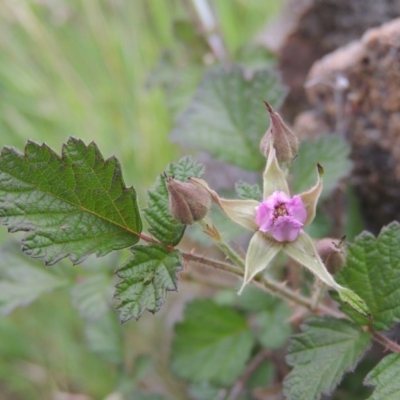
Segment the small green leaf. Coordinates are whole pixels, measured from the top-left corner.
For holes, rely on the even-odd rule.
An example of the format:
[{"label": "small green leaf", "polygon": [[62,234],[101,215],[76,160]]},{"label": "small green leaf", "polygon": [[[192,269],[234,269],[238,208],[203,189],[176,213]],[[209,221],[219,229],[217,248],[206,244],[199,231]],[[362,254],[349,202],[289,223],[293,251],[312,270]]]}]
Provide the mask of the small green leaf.
[{"label": "small green leaf", "polygon": [[326,317],[309,319],[302,327],[303,332],[293,336],[290,343],[286,360],[294,368],[284,380],[284,393],[286,400],[319,400],[322,393],[330,393],[341,380],[344,373],[355,368],[361,356],[370,343],[370,336],[355,324],[347,320]]},{"label": "small green leaf", "polygon": [[400,382],[398,378],[400,374],[400,354],[391,354],[382,359],[378,364],[366,377],[364,383],[367,385],[372,385],[376,387],[372,395],[367,400],[398,400],[400,397]]},{"label": "small green leaf", "polygon": [[292,163],[293,183],[293,189],[294,193],[299,193],[310,188],[314,185],[316,178],[316,165],[319,163],[324,168],[323,183],[323,190],[321,195],[321,199],[326,198],[338,184],[339,180],[346,176],[350,173],[352,164],[349,159],[350,151],[350,146],[344,139],[337,135],[324,135],[315,140],[304,140],[301,144],[298,156]]},{"label": "small green leaf", "polygon": [[42,264],[28,258],[21,253],[19,245],[15,241],[6,243],[0,250],[0,314],[8,314],[18,307],[25,306],[29,304],[41,295],[68,284],[68,280],[62,278],[51,271],[45,268]]},{"label": "small green leaf", "polygon": [[235,184],[236,193],[240,199],[250,199],[255,200],[261,202],[262,200],[262,192],[260,186],[257,184],[252,185],[242,181]]},{"label": "small green leaf", "polygon": [[67,256],[75,264],[82,262],[88,255],[94,253],[98,256],[102,256],[114,250],[125,248],[137,243],[142,227],[134,188],[125,188],[119,163],[113,156],[105,161],[94,142],[87,146],[80,140],[71,137],[63,146],[61,158],[45,144],[41,145],[31,142],[26,145],[24,155],[11,148],[3,148],[0,158],[0,223],[8,226],[9,232],[28,231],[22,241],[23,252],[34,258],[44,258],[46,264],[53,264]]},{"label": "small green leaf", "polygon": [[110,277],[102,273],[99,273],[85,278],[76,284],[71,291],[72,303],[79,312],[82,318],[90,320],[95,320],[103,316],[110,309],[113,287]]},{"label": "small green leaf", "polygon": [[338,282],[351,289],[361,297],[366,303],[369,309],[374,322],[375,329],[382,330],[387,330],[395,323],[400,321],[400,223],[394,222],[382,229],[377,239],[372,234],[365,232],[358,236],[354,242],[348,246],[347,253],[347,263],[337,276]]},{"label": "small green leaf", "polygon": [[[169,211],[169,200],[168,191],[166,186],[164,174],[160,174],[155,184],[154,188],[148,191],[148,208],[144,210],[144,215],[150,226],[149,231],[152,234],[160,241],[165,244],[174,246],[179,243],[186,227],[174,220]],[[167,166],[165,173],[168,176],[173,176],[180,181],[185,181],[190,177],[200,177],[203,173],[204,167],[196,162],[190,157],[184,157],[177,163],[172,163]]]},{"label": "small green leaf", "polygon": [[177,375],[192,382],[209,382],[213,384],[225,386],[230,385],[237,379],[242,372],[250,355],[254,340],[244,317],[230,307],[220,306],[210,300],[195,300],[186,306],[183,322],[177,324],[175,328],[175,335],[172,347],[172,368]]},{"label": "small green leaf", "polygon": [[238,166],[248,170],[260,170],[266,162],[259,150],[259,142],[268,127],[268,116],[262,101],[267,100],[276,109],[285,95],[285,91],[276,74],[268,69],[259,70],[250,75],[241,67],[236,65],[230,68],[218,67],[208,70],[195,95],[190,105],[178,120],[177,125],[170,136],[173,140],[194,148],[209,151],[215,158]]},{"label": "small green leaf", "polygon": [[132,250],[134,255],[129,259],[118,269],[117,274],[121,279],[117,286],[115,296],[119,300],[116,309],[122,323],[132,318],[138,319],[146,309],[153,313],[157,312],[161,308],[165,301],[166,291],[175,291],[177,288],[177,272],[182,269],[182,261],[180,252],[176,250],[171,251],[161,245],[151,244],[147,246],[135,246]]}]

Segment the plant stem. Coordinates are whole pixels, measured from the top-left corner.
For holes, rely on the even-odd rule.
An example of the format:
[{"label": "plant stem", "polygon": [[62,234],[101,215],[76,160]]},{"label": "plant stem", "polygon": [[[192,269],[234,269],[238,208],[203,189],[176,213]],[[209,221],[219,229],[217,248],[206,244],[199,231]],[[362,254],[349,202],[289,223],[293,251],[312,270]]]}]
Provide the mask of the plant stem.
[{"label": "plant stem", "polygon": [[400,353],[400,345],[397,343],[391,340],[385,336],[375,331],[372,327],[369,326],[365,328],[366,331],[372,334],[374,340],[379,343],[385,347],[385,350],[391,350],[391,351],[396,353]]},{"label": "plant stem", "polygon": [[[265,278],[258,279],[251,282],[263,290],[271,293],[271,292],[285,300],[293,302],[306,308],[313,313],[322,313],[334,316],[338,318],[343,318],[345,315],[331,308],[321,304],[314,309],[312,300],[300,294],[281,284]],[[244,273],[243,269],[229,263],[214,260],[190,253],[182,252],[183,258],[187,261],[192,261],[204,265],[230,272],[238,276],[243,277]]]},{"label": "plant stem", "polygon": [[229,394],[226,400],[237,400],[241,395],[246,383],[256,369],[270,354],[270,350],[263,350],[257,354],[250,362],[247,366],[244,372],[235,384]]}]

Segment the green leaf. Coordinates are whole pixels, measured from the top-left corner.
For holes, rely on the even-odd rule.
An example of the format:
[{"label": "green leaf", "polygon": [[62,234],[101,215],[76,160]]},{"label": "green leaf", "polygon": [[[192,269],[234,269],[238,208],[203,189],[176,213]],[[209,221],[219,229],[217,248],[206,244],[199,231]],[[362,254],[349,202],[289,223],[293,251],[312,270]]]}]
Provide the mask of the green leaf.
[{"label": "green leaf", "polygon": [[356,238],[355,242],[348,246],[347,253],[347,263],[337,276],[337,281],[357,293],[366,303],[374,321],[374,328],[380,330],[387,330],[396,322],[400,322],[400,223],[394,222],[382,229],[378,237],[376,238],[368,232],[364,232]]},{"label": "green leaf", "polygon": [[361,356],[370,343],[370,336],[355,324],[347,320],[326,317],[309,319],[302,327],[303,332],[293,336],[290,343],[286,360],[294,368],[284,380],[284,393],[286,400],[318,400],[322,393],[330,393],[341,380],[344,373],[355,368]]},{"label": "green leaf", "polygon": [[118,269],[117,274],[121,279],[116,288],[115,297],[119,300],[116,309],[122,323],[132,318],[138,319],[146,309],[153,313],[157,312],[161,308],[165,301],[166,291],[177,291],[177,272],[182,269],[182,261],[180,252],[176,250],[171,251],[161,245],[153,244],[146,246],[135,246],[132,250],[134,255],[129,259]]},{"label": "green leaf", "polygon": [[291,315],[291,310],[286,304],[281,301],[276,302],[274,307],[260,312],[255,316],[254,325],[258,339],[265,348],[275,350],[279,349],[284,346],[292,331],[289,319]]},{"label": "green leaf", "polygon": [[[177,222],[170,214],[168,204],[169,200],[168,191],[166,186],[164,174],[160,174],[157,179],[154,188],[148,191],[148,208],[144,210],[144,215],[150,226],[149,232],[161,242],[165,244],[174,246],[179,243],[185,230],[185,226]],[[165,173],[168,176],[173,176],[180,181],[185,181],[189,177],[200,177],[203,173],[204,167],[196,162],[190,157],[184,157],[177,163],[172,163],[167,166]]]},{"label": "green leaf", "polygon": [[90,320],[95,320],[101,317],[110,310],[111,298],[112,298],[113,286],[110,277],[102,273],[96,273],[98,274],[86,277],[74,286],[71,291],[72,303],[79,312],[82,318]]},{"label": "green leaf", "polygon": [[291,170],[293,175],[292,181],[294,193],[299,193],[312,187],[315,183],[317,174],[316,169],[318,162],[324,168],[323,183],[323,190],[320,199],[327,198],[332,191],[341,179],[349,174],[351,170],[352,164],[349,158],[351,147],[344,139],[337,135],[326,135],[320,137],[315,140],[306,140],[302,142],[299,151],[298,157],[293,161]]},{"label": "green leaf", "polygon": [[81,263],[91,252],[101,257],[113,250],[125,248],[135,244],[139,239],[138,235],[142,228],[134,188],[125,188],[119,163],[113,156],[105,161],[94,142],[87,146],[80,140],[71,137],[62,147],[62,158],[52,151],[47,145],[28,142],[24,155],[11,148],[3,148],[0,158],[0,223],[6,225],[10,232],[27,231],[22,241],[23,252],[34,258],[44,258],[45,262],[50,265],[68,256],[74,264]]},{"label": "green leaf", "polygon": [[367,400],[398,400],[400,397],[400,382],[398,378],[400,374],[400,354],[391,354],[382,359],[378,364],[366,377],[364,383],[368,385],[372,385],[376,387],[372,395]]},{"label": "green leaf", "polygon": [[235,184],[236,193],[240,199],[249,199],[256,200],[261,202],[262,200],[262,192],[260,186],[257,184],[252,185],[242,181]]},{"label": "green leaf", "polygon": [[192,382],[209,382],[213,384],[225,386],[230,385],[237,379],[242,372],[250,355],[254,341],[245,318],[230,307],[220,306],[210,300],[196,300],[188,304],[185,310],[183,322],[178,323],[175,327],[175,335],[172,347],[172,368],[177,375]]},{"label": "green leaf", "polygon": [[268,127],[268,116],[262,101],[267,100],[276,109],[285,95],[285,91],[276,74],[268,69],[258,70],[251,75],[240,66],[236,65],[230,68],[220,67],[209,69],[199,87],[190,105],[178,120],[177,125],[171,135],[172,140],[176,141],[192,148],[209,151],[215,158],[238,166],[248,170],[260,170],[265,163],[265,159],[259,152],[259,142]]},{"label": "green leaf", "polygon": [[21,253],[19,245],[15,241],[10,241],[3,246],[0,251],[0,314],[8,314],[18,307],[25,306],[29,304],[41,295],[68,284],[68,280],[62,278],[35,261],[28,258]]}]

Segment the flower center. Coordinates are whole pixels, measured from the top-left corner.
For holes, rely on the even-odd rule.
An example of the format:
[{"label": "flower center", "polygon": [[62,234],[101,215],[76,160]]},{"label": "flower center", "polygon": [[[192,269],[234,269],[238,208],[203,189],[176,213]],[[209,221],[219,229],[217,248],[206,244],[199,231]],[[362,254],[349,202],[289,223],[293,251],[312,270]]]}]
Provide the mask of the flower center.
[{"label": "flower center", "polygon": [[283,203],[279,203],[281,204],[276,205],[274,209],[274,218],[275,220],[280,217],[289,215],[289,213],[285,204]]}]

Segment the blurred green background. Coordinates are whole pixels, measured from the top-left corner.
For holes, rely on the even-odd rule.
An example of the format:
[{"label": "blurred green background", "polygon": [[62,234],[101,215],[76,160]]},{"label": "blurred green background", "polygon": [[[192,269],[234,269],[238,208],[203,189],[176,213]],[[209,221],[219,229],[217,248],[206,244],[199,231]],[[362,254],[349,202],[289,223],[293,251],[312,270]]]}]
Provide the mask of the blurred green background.
[{"label": "blurred green background", "polygon": [[[143,205],[145,193],[168,162],[178,159],[182,150],[169,142],[168,135],[178,114],[186,105],[207,66],[216,62],[203,38],[197,34],[192,1],[179,0],[0,0],[0,144],[15,147],[22,151],[27,140],[46,143],[59,153],[63,142],[70,136],[82,138],[86,142],[95,141],[105,157],[114,154],[121,162],[126,184],[135,186]],[[167,305],[156,316],[145,314],[139,322],[131,321],[121,327],[110,308],[115,280],[113,272],[126,254],[97,259],[92,257],[81,266],[73,266],[65,260],[50,269],[65,284],[23,308],[18,308],[6,317],[0,317],[0,399],[56,400],[121,399],[136,388],[167,394],[172,399],[186,399],[182,385],[168,373],[168,333],[185,297],[174,293],[168,295]],[[281,0],[217,0],[212,2],[222,36],[231,59],[251,65],[261,65],[271,57],[254,43],[254,38],[281,6]],[[0,238],[6,251],[2,253],[0,276],[7,275],[6,269],[31,263],[9,241],[9,236],[2,227]],[[74,302],[79,304],[79,293],[73,288],[81,282],[89,282],[88,289],[97,293],[97,300],[87,306],[94,309],[99,317],[91,320]]]}]

